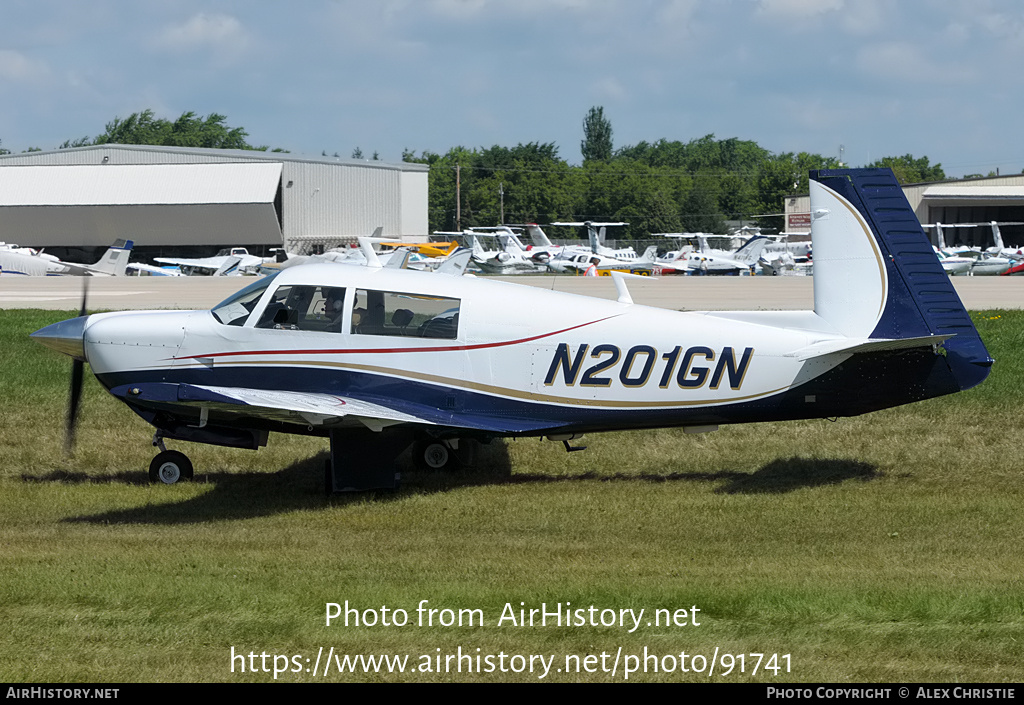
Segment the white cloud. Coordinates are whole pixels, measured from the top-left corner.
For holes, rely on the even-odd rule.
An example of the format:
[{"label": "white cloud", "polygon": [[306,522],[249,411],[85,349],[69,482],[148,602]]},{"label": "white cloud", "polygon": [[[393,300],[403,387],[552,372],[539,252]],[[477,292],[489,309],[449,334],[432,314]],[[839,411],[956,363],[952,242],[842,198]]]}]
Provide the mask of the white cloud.
[{"label": "white cloud", "polygon": [[806,19],[829,12],[842,10],[844,6],[844,0],[758,0],[758,13],[770,16],[775,16],[785,19]]},{"label": "white cloud", "polygon": [[1003,39],[1007,39],[1019,42],[1024,34],[1024,20],[1019,16],[1015,16],[1002,13],[987,13],[977,15],[977,22],[985,31],[993,36]]},{"label": "white cloud", "polygon": [[0,50],[0,79],[18,82],[29,82],[43,79],[49,75],[49,70],[45,63],[33,60],[21,53],[13,50]]},{"label": "white cloud", "polygon": [[854,35],[868,35],[882,32],[891,25],[891,13],[898,11],[891,4],[878,2],[877,0],[859,0],[842,8],[840,23],[843,29]]},{"label": "white cloud", "polygon": [[250,36],[238,19],[229,15],[214,13],[198,13],[183,23],[166,28],[158,35],[157,44],[170,50],[188,50],[207,47],[222,55],[236,55],[244,52],[249,46],[251,42]]},{"label": "white cloud", "polygon": [[863,47],[858,53],[856,61],[857,68],[873,77],[887,80],[919,84],[929,83],[954,83],[969,79],[972,71],[964,65],[949,64],[930,59],[920,47],[906,42],[888,42]]},{"label": "white cloud", "polygon": [[589,12],[598,11],[603,6],[614,4],[607,0],[596,2],[592,0],[517,0],[513,2],[502,0],[432,0],[428,6],[433,13],[454,19],[469,18],[480,15],[499,15],[504,14],[526,16],[559,12],[564,10]]},{"label": "white cloud", "polygon": [[628,92],[625,86],[617,79],[613,77],[604,77],[594,83],[592,87],[595,97],[599,100],[606,100],[618,102],[626,100],[628,96]]}]

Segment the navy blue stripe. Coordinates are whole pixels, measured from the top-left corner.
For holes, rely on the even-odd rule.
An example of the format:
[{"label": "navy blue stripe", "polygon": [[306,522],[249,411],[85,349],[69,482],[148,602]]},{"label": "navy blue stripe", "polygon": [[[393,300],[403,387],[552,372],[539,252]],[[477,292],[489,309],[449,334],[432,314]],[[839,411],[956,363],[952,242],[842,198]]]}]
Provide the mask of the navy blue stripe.
[{"label": "navy blue stripe", "polygon": [[828,373],[795,388],[758,400],[702,407],[639,409],[609,409],[578,406],[561,406],[491,396],[487,394],[363,372],[339,369],[266,367],[219,367],[215,370],[198,369],[133,372],[100,375],[100,381],[109,388],[125,385],[161,382],[333,394],[364,400],[455,428],[471,427],[493,435],[541,435],[545,432],[591,432],[626,429],[736,423],[855,415],[958,391],[958,385],[946,362],[947,358],[927,350],[913,350],[856,355]]}]

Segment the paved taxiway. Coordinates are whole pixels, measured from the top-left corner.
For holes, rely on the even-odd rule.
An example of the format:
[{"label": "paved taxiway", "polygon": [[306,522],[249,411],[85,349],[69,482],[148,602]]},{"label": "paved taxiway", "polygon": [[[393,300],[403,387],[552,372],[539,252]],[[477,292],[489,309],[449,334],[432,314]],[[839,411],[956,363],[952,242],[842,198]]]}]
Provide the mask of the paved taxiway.
[{"label": "paved taxiway", "polygon": [[[810,277],[763,277],[657,277],[628,280],[629,291],[636,303],[678,310],[800,310],[813,308],[813,283]],[[94,277],[89,279],[88,306],[90,310],[155,309],[207,309],[252,281],[241,277]],[[25,308],[76,310],[79,306],[83,279],[78,277],[44,277],[0,276],[0,309]],[[967,308],[973,310],[998,309],[1024,309],[1024,276],[1018,277],[954,277],[952,281]],[[590,278],[567,276],[523,276],[493,278],[505,281],[609,299],[617,297],[613,281],[607,277]]]}]

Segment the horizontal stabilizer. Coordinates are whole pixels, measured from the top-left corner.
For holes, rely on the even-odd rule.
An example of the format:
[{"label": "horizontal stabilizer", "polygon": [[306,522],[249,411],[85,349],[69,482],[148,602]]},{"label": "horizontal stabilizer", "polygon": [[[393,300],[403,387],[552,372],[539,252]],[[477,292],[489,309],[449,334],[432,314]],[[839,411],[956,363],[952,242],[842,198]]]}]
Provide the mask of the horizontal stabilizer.
[{"label": "horizontal stabilizer", "polygon": [[912,338],[898,339],[840,339],[816,343],[789,353],[785,356],[796,358],[800,361],[837,353],[850,354],[882,352],[917,348],[934,347],[944,342],[954,335],[932,335]]}]

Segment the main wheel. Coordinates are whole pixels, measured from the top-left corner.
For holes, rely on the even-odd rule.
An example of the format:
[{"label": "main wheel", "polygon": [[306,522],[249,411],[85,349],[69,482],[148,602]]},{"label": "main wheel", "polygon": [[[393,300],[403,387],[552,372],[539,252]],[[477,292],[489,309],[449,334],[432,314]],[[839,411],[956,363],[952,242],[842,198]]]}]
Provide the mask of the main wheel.
[{"label": "main wheel", "polygon": [[432,472],[455,469],[460,465],[452,447],[445,441],[434,440],[418,441],[413,448],[413,458],[416,464],[420,469]]},{"label": "main wheel", "polygon": [[149,476],[152,483],[174,484],[180,480],[191,480],[193,476],[193,466],[190,460],[182,453],[171,449],[158,454],[150,464]]}]

